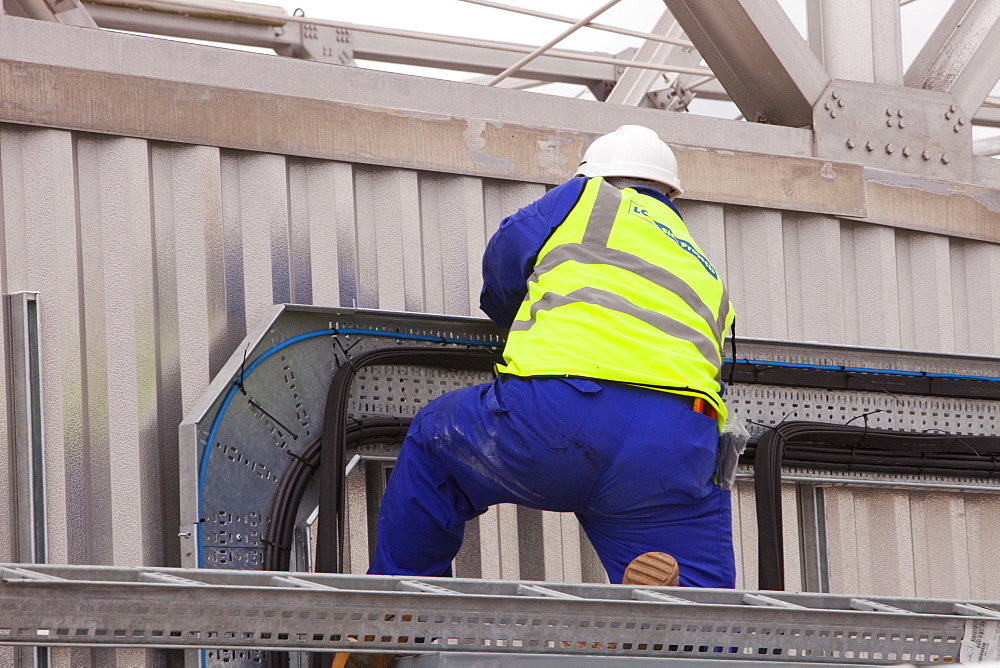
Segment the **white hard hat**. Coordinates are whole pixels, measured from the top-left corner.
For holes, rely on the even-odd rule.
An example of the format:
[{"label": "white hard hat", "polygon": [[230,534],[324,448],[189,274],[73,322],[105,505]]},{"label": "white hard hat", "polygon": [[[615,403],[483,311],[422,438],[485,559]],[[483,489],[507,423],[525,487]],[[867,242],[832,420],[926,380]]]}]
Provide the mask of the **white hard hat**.
[{"label": "white hard hat", "polygon": [[630,177],[650,180],[667,186],[667,195],[671,200],[683,192],[679,178],[676,158],[671,150],[652,129],[637,125],[623,125],[613,132],[599,137],[587,149],[575,176],[598,177]]}]

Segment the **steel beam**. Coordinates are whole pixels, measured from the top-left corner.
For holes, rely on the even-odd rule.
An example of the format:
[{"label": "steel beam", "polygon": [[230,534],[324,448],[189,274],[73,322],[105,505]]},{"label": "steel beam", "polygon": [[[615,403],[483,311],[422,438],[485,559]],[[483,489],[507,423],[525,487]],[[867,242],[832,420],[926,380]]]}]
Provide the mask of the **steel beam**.
[{"label": "steel beam", "polygon": [[1000,135],[989,137],[973,141],[973,152],[977,155],[989,156],[1000,155]]},{"label": "steel beam", "polygon": [[[606,102],[631,106],[637,106],[645,99],[648,92],[657,79],[663,79],[668,87],[677,82],[680,77],[688,75],[668,74],[637,68],[627,68],[607,98]],[[684,47],[647,40],[636,53],[635,60],[664,64],[669,63],[689,67],[697,67],[702,57],[693,47]],[[656,34],[676,38],[683,38],[683,31],[669,10],[665,10],[652,31]]]},{"label": "steel beam", "polygon": [[833,79],[840,79],[898,85],[902,83],[903,75],[899,5],[897,0],[807,0],[810,45]]},{"label": "steel beam", "polygon": [[72,25],[86,27],[98,27],[82,4],[81,0],[12,0],[27,17],[42,20],[58,22],[67,25]]},{"label": "steel beam", "polygon": [[1000,3],[995,0],[956,0],[907,71],[904,82],[907,86],[951,93],[965,114],[975,115],[1000,78],[1000,68],[996,67],[1000,59]]},{"label": "steel beam", "polygon": [[812,108],[829,82],[830,77],[775,0],[733,0],[725,3],[678,0],[663,0],[666,4],[747,119],[751,121],[796,127],[810,126],[812,121]]},{"label": "steel beam", "polygon": [[85,6],[100,28],[143,33],[275,49],[293,45],[298,41],[293,31],[286,31],[282,23],[277,22],[273,25],[226,20],[218,18],[152,10],[131,5],[114,5],[103,2],[85,2]]}]

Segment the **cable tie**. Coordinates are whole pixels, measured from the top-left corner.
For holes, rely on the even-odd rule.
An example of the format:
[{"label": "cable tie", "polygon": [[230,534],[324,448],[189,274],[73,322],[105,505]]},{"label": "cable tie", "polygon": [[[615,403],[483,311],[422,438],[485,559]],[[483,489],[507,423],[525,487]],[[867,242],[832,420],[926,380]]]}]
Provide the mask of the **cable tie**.
[{"label": "cable tie", "polygon": [[245,374],[246,376],[245,370],[248,351],[250,344],[248,343],[244,350],[243,358],[240,369],[240,375],[236,384],[244,396],[248,396],[244,386]]},{"label": "cable tie", "polygon": [[265,538],[261,538],[261,542],[268,546],[281,551],[289,552],[291,549],[291,545],[286,545],[280,544]]},{"label": "cable tie", "polygon": [[306,459],[299,455],[289,450],[285,450],[286,454],[292,458],[304,464],[314,471],[315,471],[319,468],[314,465]]},{"label": "cable tie", "polygon": [[293,440],[298,440],[298,435],[296,434],[290,429],[267,411],[257,402],[253,398],[248,399],[248,403],[260,411],[269,418],[274,421],[277,425],[283,429],[290,435],[291,435]]}]

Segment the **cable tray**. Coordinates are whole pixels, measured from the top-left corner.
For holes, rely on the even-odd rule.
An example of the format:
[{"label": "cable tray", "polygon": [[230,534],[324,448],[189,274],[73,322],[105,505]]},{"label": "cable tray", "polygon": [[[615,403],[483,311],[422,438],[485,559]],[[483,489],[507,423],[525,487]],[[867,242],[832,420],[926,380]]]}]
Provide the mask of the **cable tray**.
[{"label": "cable tray", "polygon": [[461,653],[750,660],[859,664],[930,663],[989,658],[982,650],[1000,631],[1000,604],[931,599],[869,598],[822,594],[453,579],[197,569],[0,564],[0,644],[208,649],[237,648],[313,651],[391,652],[396,654]]}]

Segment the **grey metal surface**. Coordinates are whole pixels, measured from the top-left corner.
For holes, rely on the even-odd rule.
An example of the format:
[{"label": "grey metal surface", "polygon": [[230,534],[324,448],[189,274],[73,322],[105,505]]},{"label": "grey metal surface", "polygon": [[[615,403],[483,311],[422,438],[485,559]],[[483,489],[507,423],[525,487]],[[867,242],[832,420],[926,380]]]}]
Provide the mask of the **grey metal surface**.
[{"label": "grey metal surface", "polygon": [[973,180],[975,171],[972,150],[972,126],[952,95],[937,91],[905,89],[901,87],[834,80],[824,93],[815,109],[814,126],[817,132],[817,154],[844,161],[859,160],[872,168],[945,180]]},{"label": "grey metal surface", "polygon": [[[787,419],[841,423],[863,419],[874,428],[939,429],[950,433],[993,434],[1000,411],[998,402],[896,395],[873,384],[871,391],[830,391],[735,384],[726,396],[731,410],[757,432]],[[503,507],[493,509],[469,530],[465,547],[455,564],[459,576],[580,582],[604,578],[572,516]],[[304,332],[327,327],[332,320],[349,324],[358,319],[417,331],[439,331],[442,326],[464,338],[483,321],[445,319],[428,322],[425,316],[335,311],[303,307],[278,307],[247,338],[183,426],[183,462],[193,456],[192,435],[196,426],[203,441],[221,398],[244,363],[243,348],[248,348],[247,365],[266,347]],[[783,490],[788,588],[845,587],[841,561],[833,561],[819,543],[895,541],[915,554],[928,554],[941,546],[921,545],[921,533],[905,523],[871,537],[857,526],[828,521],[825,514],[796,499],[796,485],[790,484]],[[767,361],[873,367],[899,370],[1000,376],[1000,358],[743,339],[737,351],[740,358]],[[261,535],[266,529],[274,484],[243,483],[245,464],[230,469],[223,458],[212,459],[206,485],[208,497],[226,505],[225,522],[235,521],[236,528],[220,528],[218,516],[205,523],[208,538],[216,537],[211,526],[226,532],[226,545],[210,541],[206,565],[260,569]],[[231,405],[253,398],[282,424],[297,432],[296,418],[282,380],[293,369],[310,424],[318,423],[329,375],[341,358],[336,351],[356,344],[358,350],[400,343],[392,340],[371,340],[351,335],[335,346],[326,337],[298,344],[281,364],[263,365],[245,385],[250,396]],[[428,400],[450,389],[487,380],[486,376],[388,366],[361,371],[352,386],[351,415],[411,415]],[[914,513],[921,512],[925,490],[950,491],[964,502],[974,490],[983,496],[979,506],[990,516],[1000,511],[1000,486],[993,482],[789,470],[789,480],[845,488],[862,499],[872,487],[912,506]],[[269,474],[279,479],[290,460],[280,455],[281,446],[292,447],[287,434],[280,428],[268,436],[257,423],[271,418],[257,411],[228,413],[217,442],[238,452],[232,457],[268,466]],[[346,563],[352,572],[363,572],[368,566],[372,493],[359,470],[348,479],[348,542]],[[752,588],[756,584],[754,502],[748,482],[739,483],[735,496],[734,517],[740,587]],[[195,499],[194,463],[187,463],[182,498],[188,499],[184,517],[195,517],[190,500]],[[972,563],[954,566],[962,582],[976,582]],[[969,596],[985,596],[982,583],[962,590]],[[244,527],[248,514],[247,502],[253,503],[253,527]],[[244,553],[255,556],[229,564],[230,555]],[[185,547],[186,563],[193,564],[193,551]],[[324,370],[299,374],[299,368]],[[190,519],[186,531],[194,535]]]},{"label": "grey metal surface", "polygon": [[11,451],[13,458],[10,515],[16,524],[16,530],[11,532],[17,544],[13,551],[21,561],[29,563],[44,563],[48,560],[43,401],[40,350],[40,330],[39,295],[34,292],[20,292],[9,296],[7,306],[9,317],[12,380],[11,384],[13,429]]},{"label": "grey metal surface", "polygon": [[[368,336],[355,333],[335,334],[333,330],[372,330],[475,340],[500,344],[500,333],[489,321],[320,308],[276,306],[261,318],[180,425],[182,557],[184,565],[211,568],[261,569],[265,542],[274,538],[268,533],[272,507],[281,477],[308,445],[320,437],[327,391],[335,370],[363,352],[402,345],[437,345],[389,337]],[[391,366],[379,385],[369,370],[359,375],[353,387],[352,415],[413,415],[423,404],[447,390],[487,379],[467,373],[424,372]],[[217,432],[206,458],[204,447],[213,427]],[[233,384],[248,370],[253,370],[237,391]],[[203,545],[200,561],[197,546],[200,522]],[[299,337],[322,331],[330,333],[294,342]]]},{"label": "grey metal surface", "polygon": [[[695,658],[659,658],[637,657],[620,658],[591,656],[576,656],[569,657],[538,654],[503,656],[488,655],[481,653],[457,653],[427,654],[401,657],[397,659],[394,668],[429,668],[437,666],[444,668],[483,668],[484,664],[492,668],[548,667],[553,666],[591,668],[628,668],[633,665],[644,666],[673,666],[677,668],[708,666],[715,668],[757,668],[773,665],[771,661],[763,660],[701,659]],[[816,668],[830,664],[797,661],[794,665],[806,668]]]},{"label": "grey metal surface", "polygon": [[[51,66],[53,75],[61,68],[74,68],[96,73],[128,75],[205,85],[224,83],[226,88],[244,89],[287,97],[346,102],[365,106],[404,109],[421,113],[495,120],[502,123],[538,126],[538,117],[547,118],[545,125],[553,131],[571,129],[591,133],[607,132],[623,122],[622,110],[577,100],[559,99],[506,90],[499,90],[420,78],[418,86],[412,77],[352,68],[330,68],[314,63],[101,31],[87,31],[6,16],[5,39],[0,49],[0,59]],[[728,121],[695,116],[658,114],[655,110],[631,110],[631,122],[645,122],[692,145],[709,146],[719,144],[730,150],[760,151],[781,155],[809,156],[811,137],[806,129],[749,126],[733,128]],[[24,117],[21,122],[44,123],[43,114],[52,112],[32,105],[33,122]],[[122,134],[125,126],[116,129],[113,115],[105,118],[103,131]],[[148,120],[145,137],[168,119]],[[255,123],[269,124],[279,120],[260,117]],[[300,146],[293,154],[308,155],[308,147]],[[384,96],[389,88],[394,91],[391,100]],[[56,48],[41,49],[40,44],[56,45]],[[69,109],[63,121],[73,120]],[[176,66],[181,60],[188,64],[181,69]],[[189,128],[188,134],[205,130]],[[57,127],[75,127],[64,122]],[[72,113],[79,118],[82,109]],[[113,56],[116,48],[122,57]]]},{"label": "grey metal surface", "polygon": [[899,3],[889,3],[876,0],[807,0],[810,46],[832,78],[837,79],[899,85],[903,77]]},{"label": "grey metal surface", "polygon": [[[802,39],[785,13],[774,0],[735,0],[724,5],[716,3],[690,3],[679,0],[665,0],[666,4],[717,76],[745,117],[754,122],[803,127],[811,123],[811,109],[831,78]],[[768,72],[766,77],[756,76],[761,72]]]},{"label": "grey metal surface", "polygon": [[953,95],[965,118],[976,113],[1000,78],[995,64],[1000,56],[1000,6],[988,0],[956,0],[907,71],[905,81],[907,86],[948,92]]},{"label": "grey metal surface", "polygon": [[[633,68],[627,68],[619,77],[605,100],[607,103],[639,106],[656,79],[676,79],[677,75]],[[647,40],[636,52],[635,59],[639,61],[668,62],[689,67],[696,67],[702,58],[693,47],[686,47]],[[653,28],[653,32],[675,38],[685,37],[683,31],[667,8]]]},{"label": "grey metal surface", "polygon": [[837,664],[873,664],[945,662],[968,656],[976,628],[997,623],[990,610],[997,602],[936,599],[874,598],[774,592],[765,596],[751,592],[673,588],[637,588],[619,585],[530,584],[475,580],[370,576],[308,575],[291,582],[279,574],[177,569],[124,568],[0,565],[0,630],[7,644],[139,647],[331,649],[404,653],[476,651],[490,653],[629,657],[718,658]]}]

